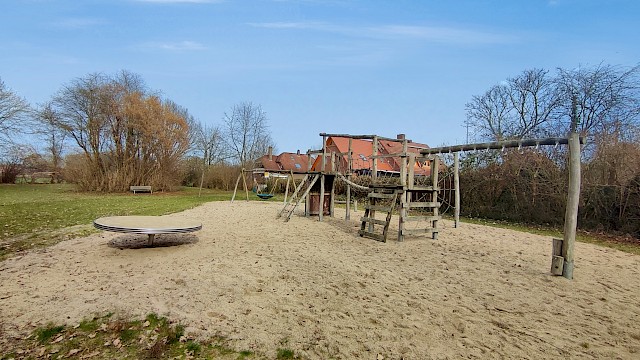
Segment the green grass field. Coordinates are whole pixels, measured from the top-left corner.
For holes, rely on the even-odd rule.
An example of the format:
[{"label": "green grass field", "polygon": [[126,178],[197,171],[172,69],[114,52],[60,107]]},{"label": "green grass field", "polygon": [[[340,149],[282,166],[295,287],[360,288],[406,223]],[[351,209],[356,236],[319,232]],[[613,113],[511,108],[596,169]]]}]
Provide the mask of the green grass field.
[{"label": "green grass field", "polygon": [[215,191],[203,189],[201,196],[198,196],[199,188],[182,188],[178,191],[169,193],[137,194],[126,193],[116,194],[86,193],[76,191],[74,186],[69,184],[39,184],[33,185],[17,184],[15,185],[0,185],[0,261],[13,253],[35,247],[48,246],[65,239],[86,234],[94,231],[91,225],[94,219],[104,216],[133,215],[160,215],[182,211],[210,201],[230,200],[232,192]]}]

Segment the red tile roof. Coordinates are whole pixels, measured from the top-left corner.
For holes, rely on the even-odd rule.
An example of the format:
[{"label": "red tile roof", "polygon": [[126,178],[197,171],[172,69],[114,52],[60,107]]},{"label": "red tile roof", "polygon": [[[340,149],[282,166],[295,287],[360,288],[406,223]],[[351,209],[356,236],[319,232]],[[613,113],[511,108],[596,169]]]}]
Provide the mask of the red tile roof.
[{"label": "red tile roof", "polygon": [[306,172],[308,167],[307,156],[306,154],[301,154],[284,152],[277,156],[273,155],[269,161],[269,155],[265,155],[259,158],[255,163],[256,168],[262,168],[268,171],[280,171],[278,170],[292,171],[295,173]]},{"label": "red tile roof", "polygon": [[[370,158],[373,152],[373,140],[353,139],[351,141],[352,154],[352,170],[368,170],[372,168],[372,159]],[[326,160],[325,171],[330,171],[330,152],[345,153],[336,161],[337,171],[344,172],[347,166],[347,154],[349,147],[349,138],[341,137],[329,137],[327,140],[327,151],[328,155]],[[403,146],[401,142],[397,142],[386,140],[379,140],[378,154],[394,154],[401,153]],[[379,171],[396,172],[400,172],[399,158],[383,158],[378,160],[377,167]],[[430,148],[425,144],[410,142],[408,145],[408,152],[418,154],[421,149]],[[423,166],[419,163],[416,163],[414,169],[415,174],[429,175],[429,166]],[[321,156],[317,156],[312,168],[313,171],[319,171],[321,164]]]},{"label": "red tile roof", "polygon": [[[379,140],[380,145],[381,149],[381,153],[389,154],[393,154],[402,153],[403,145],[401,142],[396,142],[385,140]],[[419,154],[421,149],[427,149],[430,147],[428,145],[414,142],[409,142],[407,148],[408,153],[412,153]],[[414,173],[420,175],[430,175],[430,166],[424,166],[418,162],[414,165]],[[399,171],[400,166],[399,163],[400,158],[392,158],[394,163],[393,166]]]},{"label": "red tile roof", "polygon": [[280,166],[281,170],[291,170],[294,172],[306,172],[308,168],[307,155],[300,154],[294,153],[284,152],[276,157],[276,161]]},{"label": "red tile roof", "polygon": [[274,156],[273,155],[271,160],[269,159],[269,155],[265,155],[258,159],[256,166],[259,167],[263,168],[266,170],[270,171],[277,170],[281,170],[281,169],[277,162],[275,161],[276,157]]}]

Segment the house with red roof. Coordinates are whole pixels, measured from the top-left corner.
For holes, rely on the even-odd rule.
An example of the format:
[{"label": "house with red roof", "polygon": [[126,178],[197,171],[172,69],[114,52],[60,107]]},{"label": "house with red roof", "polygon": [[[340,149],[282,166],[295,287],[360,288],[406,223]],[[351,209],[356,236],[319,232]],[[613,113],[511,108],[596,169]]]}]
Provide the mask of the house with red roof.
[{"label": "house with red roof", "polygon": [[299,150],[295,153],[288,152],[284,152],[277,156],[273,155],[271,146],[269,148],[268,153],[257,159],[255,165],[254,174],[262,174],[262,176],[271,172],[282,174],[282,177],[286,177],[286,172],[294,172],[294,178],[302,178],[308,170],[308,161],[309,157],[305,154],[301,154]]},{"label": "house with red roof", "polygon": [[[329,136],[326,141],[326,147],[327,157],[325,161],[325,172],[331,171],[331,157],[335,156],[335,170],[341,173],[346,173],[348,166],[349,137],[339,137]],[[369,139],[351,139],[352,161],[351,169],[355,173],[365,174],[370,173],[373,165],[373,159],[371,159],[373,152],[373,141]],[[378,158],[377,167],[378,173],[400,173],[400,157]],[[403,147],[402,141],[378,140],[378,155],[391,154],[397,154],[402,153]],[[407,151],[411,153],[419,154],[421,149],[429,149],[428,145],[409,141],[407,145]],[[414,171],[416,175],[430,175],[430,165],[417,162],[414,165]],[[312,167],[312,171],[320,171],[321,167],[322,154],[315,159]],[[404,134],[397,135],[397,140],[404,140]]]}]

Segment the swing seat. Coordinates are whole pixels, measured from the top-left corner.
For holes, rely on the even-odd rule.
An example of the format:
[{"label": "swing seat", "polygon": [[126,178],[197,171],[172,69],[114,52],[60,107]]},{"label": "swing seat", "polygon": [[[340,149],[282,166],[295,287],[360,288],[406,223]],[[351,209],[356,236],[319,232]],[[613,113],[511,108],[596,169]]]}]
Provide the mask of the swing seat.
[{"label": "swing seat", "polygon": [[265,193],[257,193],[256,195],[263,200],[269,199],[273,197],[274,196],[273,194]]}]

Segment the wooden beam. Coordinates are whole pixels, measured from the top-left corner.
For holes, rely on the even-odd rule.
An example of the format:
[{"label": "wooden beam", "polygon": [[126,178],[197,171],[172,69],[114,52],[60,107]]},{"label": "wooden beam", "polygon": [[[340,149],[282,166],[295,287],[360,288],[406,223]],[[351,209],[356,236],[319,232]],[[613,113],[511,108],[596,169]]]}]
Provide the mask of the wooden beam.
[{"label": "wooden beam", "polygon": [[318,135],[325,137],[337,137],[355,139],[359,139],[370,140],[374,139],[374,137],[378,139],[378,140],[382,140],[396,142],[400,142],[404,141],[403,139],[391,138],[383,137],[376,135],[361,135],[339,134],[335,134],[321,133]]},{"label": "wooden beam", "polygon": [[240,174],[239,174],[235,184],[234,191],[231,201],[232,202],[234,202],[238,186],[244,170],[243,168]]},{"label": "wooden beam", "polygon": [[[464,151],[498,149],[529,147],[556,145],[563,145],[568,144],[568,138],[546,138],[544,139],[513,140],[494,142],[470,144],[449,146],[426,149],[420,151],[421,154],[429,154],[448,153]],[[580,136],[579,140],[581,144],[584,144],[584,138]]]},{"label": "wooden beam", "polygon": [[250,200],[249,199],[248,188],[245,175],[245,171],[243,168],[243,171],[241,173],[243,181],[244,187],[244,189],[246,193],[246,201]]},{"label": "wooden beam", "polygon": [[576,132],[572,132],[569,136],[569,177],[568,192],[565,216],[563,245],[562,248],[562,254],[564,261],[562,275],[568,279],[573,279],[574,259],[574,246],[576,234],[580,191],[581,171],[580,138]]}]

